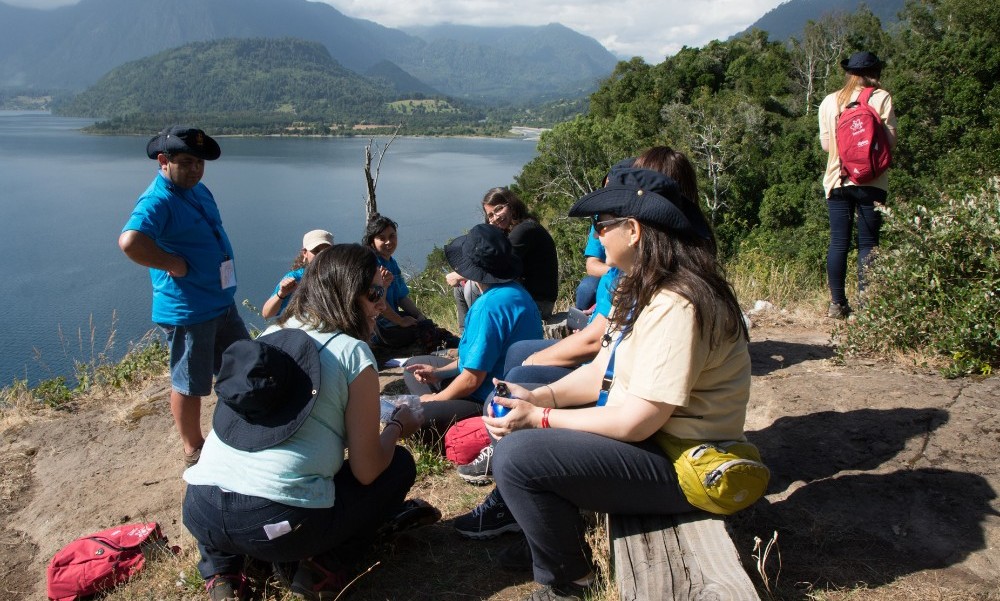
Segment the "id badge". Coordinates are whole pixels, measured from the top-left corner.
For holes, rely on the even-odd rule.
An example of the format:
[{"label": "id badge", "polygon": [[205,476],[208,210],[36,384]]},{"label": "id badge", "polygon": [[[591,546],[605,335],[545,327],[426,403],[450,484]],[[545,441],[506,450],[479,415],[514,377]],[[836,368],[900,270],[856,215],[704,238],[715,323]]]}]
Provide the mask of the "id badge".
[{"label": "id badge", "polygon": [[234,262],[232,259],[227,259],[220,264],[220,280],[222,289],[225,289],[237,286],[235,273]]}]

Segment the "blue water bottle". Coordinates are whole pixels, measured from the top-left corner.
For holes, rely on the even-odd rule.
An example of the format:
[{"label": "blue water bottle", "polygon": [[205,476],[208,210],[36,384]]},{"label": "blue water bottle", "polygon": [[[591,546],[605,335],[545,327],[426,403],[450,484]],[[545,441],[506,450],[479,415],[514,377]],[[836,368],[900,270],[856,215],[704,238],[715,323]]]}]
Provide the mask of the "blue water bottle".
[{"label": "blue water bottle", "polygon": [[[491,405],[494,417],[501,418],[511,411],[509,407],[496,403],[494,399],[491,403]],[[510,398],[510,392],[508,387],[503,381],[497,384],[494,397],[501,396],[506,398]]]}]

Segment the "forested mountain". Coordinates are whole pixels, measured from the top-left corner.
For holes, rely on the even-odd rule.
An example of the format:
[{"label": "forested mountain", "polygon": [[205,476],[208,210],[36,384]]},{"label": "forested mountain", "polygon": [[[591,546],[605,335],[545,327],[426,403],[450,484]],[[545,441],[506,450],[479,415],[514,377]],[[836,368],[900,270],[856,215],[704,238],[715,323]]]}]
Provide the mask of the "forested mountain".
[{"label": "forested mountain", "polygon": [[[490,98],[515,81],[521,81],[543,92],[538,96],[545,99],[560,96],[577,97],[594,87],[594,73],[610,73],[615,61],[608,63],[608,51],[595,40],[586,38],[562,25],[552,24],[540,27],[478,27],[447,24],[430,27],[417,27],[405,29],[428,43],[423,65],[404,61],[402,57],[397,58],[413,75],[441,89],[452,89],[451,85],[438,79],[440,73],[464,73],[468,79],[465,86],[477,90],[482,99]],[[480,70],[480,64],[492,64],[498,67],[487,71]],[[533,70],[525,71],[524,67],[529,64],[535,65]],[[515,60],[503,60],[505,56]]]},{"label": "forested mountain", "polygon": [[366,77],[376,80],[380,80],[388,85],[398,94],[405,95],[440,96],[440,92],[406,72],[390,61],[384,60],[367,69],[364,73]]},{"label": "forested mountain", "polygon": [[769,11],[746,29],[743,34],[755,28],[768,32],[770,40],[784,41],[791,37],[801,37],[808,21],[817,21],[825,15],[840,14],[851,14],[863,6],[879,18],[883,25],[887,26],[898,21],[898,14],[903,10],[906,0],[789,0]]},{"label": "forested mountain", "polygon": [[[567,209],[579,197],[599,187],[610,165],[655,145],[668,145],[687,154],[696,168],[701,206],[713,225],[731,277],[743,283],[744,301],[801,299],[803,290],[825,296],[829,224],[822,179],[828,156],[820,147],[816,108],[824,97],[846,83],[839,62],[857,50],[872,50],[887,63],[879,84],[891,93],[898,124],[886,206],[878,211],[886,223],[856,321],[848,322],[839,347],[845,354],[877,352],[898,358],[920,348],[950,365],[950,374],[996,374],[1000,366],[1000,174],[1000,3],[995,0],[909,0],[900,26],[885,27],[876,14],[864,9],[845,16],[817,17],[798,43],[770,40],[763,30],[685,50],[653,66],[639,59],[623,62],[592,96],[587,113],[542,134],[537,157],[522,169],[513,188],[550,229],[559,250],[561,281],[573,285],[584,270],[581,250],[589,225],[582,219],[565,219]],[[788,576],[789,583],[807,581],[805,573]],[[795,597],[792,584],[775,597]]]},{"label": "forested mountain", "polygon": [[387,124],[407,122],[423,128],[444,121],[450,126],[475,122],[483,116],[476,111],[467,112],[450,105],[447,117],[428,114],[401,116],[389,103],[400,96],[388,84],[360,76],[337,63],[322,44],[292,39],[245,39],[241,38],[192,43],[117,67],[90,88],[56,110],[61,114],[95,117],[113,117],[112,122],[101,126],[105,131],[156,129],[156,123],[194,119],[220,133],[231,131],[269,133],[293,130],[299,133],[335,133],[343,127],[362,122]]},{"label": "forested mountain", "polygon": [[[550,51],[532,54],[468,41],[457,43],[441,39],[434,43],[369,21],[347,17],[326,3],[303,0],[172,0],[168,3],[127,0],[82,0],[77,4],[46,11],[13,7],[0,2],[0,87],[83,89],[120,64],[191,42],[230,38],[296,38],[322,43],[334,59],[347,68],[361,73],[386,60],[440,92],[452,96],[484,99],[491,102],[524,101],[581,88],[594,89],[598,80],[609,73],[617,60],[592,39],[563,28],[519,28],[511,37],[557,37]],[[498,75],[486,81],[484,73]]]}]

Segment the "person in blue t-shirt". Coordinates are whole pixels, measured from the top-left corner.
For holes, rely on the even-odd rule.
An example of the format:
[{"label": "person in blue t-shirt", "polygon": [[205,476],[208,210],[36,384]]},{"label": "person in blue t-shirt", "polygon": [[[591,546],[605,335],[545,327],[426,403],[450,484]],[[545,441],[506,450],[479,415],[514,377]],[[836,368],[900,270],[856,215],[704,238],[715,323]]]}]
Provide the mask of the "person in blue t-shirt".
[{"label": "person in blue t-shirt", "polygon": [[152,320],[165,331],[170,348],[171,392],[170,407],[183,445],[185,464],[197,463],[204,440],[200,417],[201,397],[211,393],[213,375],[217,372],[223,352],[232,342],[250,337],[234,303],[236,277],[232,246],[227,236],[213,195],[201,181],[206,160],[215,160],[222,154],[219,145],[202,130],[186,126],[170,126],[147,142],[147,156],[158,162],[159,170],[153,181],[139,199],[118,240],[119,246],[127,257],[138,264],[149,268],[153,289]]},{"label": "person in blue t-shirt", "polygon": [[[586,245],[584,250],[586,275],[582,278],[576,290],[574,307],[581,311],[589,311],[596,303],[599,283],[609,269],[603,245],[596,234],[592,226],[588,232]],[[620,161],[613,166],[602,182],[602,186],[606,184],[613,170],[632,167],[637,158],[630,157]]]},{"label": "person in blue t-shirt", "polygon": [[283,277],[276,286],[272,294],[262,306],[261,315],[266,319],[280,315],[287,306],[292,295],[302,278],[306,267],[319,252],[333,245],[335,237],[330,232],[323,230],[312,230],[303,236],[302,247],[292,264],[292,270]]},{"label": "person in blue t-shirt", "polygon": [[510,346],[518,341],[543,338],[543,332],[540,313],[532,297],[517,280],[522,271],[521,260],[515,255],[511,244],[502,230],[488,224],[477,224],[467,235],[458,237],[445,247],[445,255],[452,268],[465,279],[472,281],[483,293],[469,310],[465,330],[458,346],[458,359],[452,361],[436,356],[416,357],[407,362],[404,377],[411,394],[420,394],[425,418],[425,426],[443,433],[450,423],[482,413],[483,403],[492,389],[492,379],[502,377],[505,357]]},{"label": "person in blue t-shirt", "polygon": [[452,348],[457,347],[458,339],[451,332],[438,326],[423,314],[409,295],[409,290],[398,263],[393,257],[398,244],[398,224],[389,218],[377,213],[368,220],[361,243],[375,250],[383,278],[386,282],[386,307],[378,318],[372,342],[386,347],[400,347],[418,344],[429,352],[441,347]]}]

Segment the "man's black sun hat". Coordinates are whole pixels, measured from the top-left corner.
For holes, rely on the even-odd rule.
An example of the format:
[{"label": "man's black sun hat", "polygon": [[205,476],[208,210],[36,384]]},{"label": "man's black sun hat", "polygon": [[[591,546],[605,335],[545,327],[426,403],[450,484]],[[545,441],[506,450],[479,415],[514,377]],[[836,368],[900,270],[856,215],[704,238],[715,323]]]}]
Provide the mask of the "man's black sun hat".
[{"label": "man's black sun hat", "polygon": [[160,153],[174,154],[179,153],[185,153],[204,160],[216,160],[221,156],[221,150],[219,144],[202,130],[184,125],[174,125],[164,129],[147,143],[147,156],[155,160]]}]

